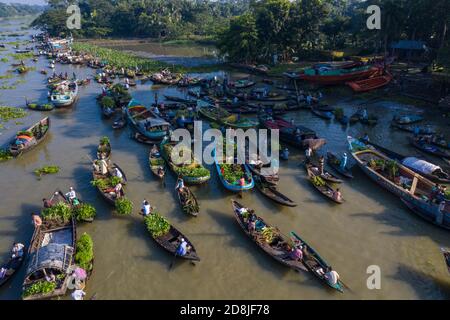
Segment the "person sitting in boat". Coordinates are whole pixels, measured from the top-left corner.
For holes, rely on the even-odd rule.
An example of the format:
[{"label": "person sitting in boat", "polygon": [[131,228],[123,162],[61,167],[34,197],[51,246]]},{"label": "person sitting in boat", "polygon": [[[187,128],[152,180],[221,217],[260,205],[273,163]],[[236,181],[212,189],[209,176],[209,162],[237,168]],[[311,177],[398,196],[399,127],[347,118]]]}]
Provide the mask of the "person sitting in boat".
[{"label": "person sitting in boat", "polygon": [[306,98],[307,104],[310,105],[312,104],[312,97],[309,93]]},{"label": "person sitting in boat", "polygon": [[157,174],[158,176],[163,177],[165,173],[164,170],[165,169],[161,166],[159,166],[157,170]]},{"label": "person sitting in boat", "polygon": [[152,209],[150,204],[145,198],[142,204],[141,213],[144,215],[142,216],[146,216],[150,215],[151,211],[151,209]]},{"label": "person sitting in boat", "polygon": [[161,114],[158,108],[158,106],[155,106],[154,111],[154,112],[156,115],[160,115]]},{"label": "person sitting in boat", "polygon": [[249,218],[248,221],[247,226],[249,234],[250,233],[252,233],[256,231],[256,216],[252,214]]},{"label": "person sitting in boat", "polygon": [[289,150],[288,148],[284,148],[281,154],[281,158],[284,160],[288,160],[289,156]]},{"label": "person sitting in boat", "polygon": [[123,179],[123,175],[121,171],[120,172],[119,168],[116,167],[114,170],[114,175],[119,178],[120,178],[122,182]]},{"label": "person sitting in boat", "polygon": [[324,156],[321,156],[319,159],[319,172],[321,176],[324,175],[324,170],[325,160]]},{"label": "person sitting in boat", "polygon": [[309,147],[305,150],[305,154],[306,160],[305,158],[305,163],[309,164],[311,160],[312,155],[312,151],[311,147]]},{"label": "person sitting in boat", "polygon": [[341,159],[340,164],[340,168],[343,170],[345,170],[347,165],[348,160],[347,153],[344,153]]},{"label": "person sitting in boat", "polygon": [[14,243],[13,247],[11,251],[11,258],[14,259],[22,257],[24,253],[24,251],[23,251],[25,246],[21,243]]},{"label": "person sitting in boat", "polygon": [[339,202],[342,201],[342,194],[339,188],[337,188],[336,191],[333,192],[333,198],[334,200]]},{"label": "person sitting in boat", "polygon": [[296,247],[292,248],[290,253],[289,254],[289,258],[293,260],[294,261],[299,261],[303,260],[303,253],[301,249],[301,247]]},{"label": "person sitting in boat", "polygon": [[364,136],[360,139],[363,143],[367,143],[370,142],[370,139],[367,133],[364,133]]},{"label": "person sitting in boat", "polygon": [[32,222],[35,227],[35,228],[39,228],[42,224],[42,220],[40,216],[38,214],[34,213],[31,214],[32,220]]},{"label": "person sitting in boat", "polygon": [[367,109],[363,109],[362,111],[361,118],[363,120],[367,120],[368,118],[368,114]]},{"label": "person sitting in boat", "polygon": [[118,183],[114,188],[110,188],[105,190],[105,191],[103,192],[108,193],[112,195],[115,195],[117,199],[121,197],[122,193],[121,192],[123,188],[122,184],[120,183]]},{"label": "person sitting in boat", "polygon": [[340,278],[339,274],[330,267],[328,267],[325,272],[324,276],[326,280],[327,280],[329,284],[334,286],[335,285],[337,284]]},{"label": "person sitting in boat", "polygon": [[84,300],[84,296],[87,294],[81,289],[78,289],[74,291],[73,292],[71,295],[73,300],[78,300],[76,301],[83,300]]},{"label": "person sitting in boat", "polygon": [[70,187],[70,191],[65,195],[69,200],[69,201],[73,202],[72,201],[77,198],[76,192],[75,191],[73,187]]},{"label": "person sitting in boat", "polygon": [[106,175],[108,172],[108,165],[105,159],[101,159],[96,161],[99,170],[96,172],[100,172],[102,175]]},{"label": "person sitting in boat", "polygon": [[42,198],[42,203],[44,204],[44,208],[47,209],[52,207],[53,206],[53,202],[52,201],[47,199],[48,198],[44,198],[43,200]]},{"label": "person sitting in boat", "polygon": [[159,156],[159,151],[157,146],[155,145],[154,144],[151,150],[151,155],[154,156]]},{"label": "person sitting in boat", "polygon": [[441,202],[446,200],[446,196],[447,186],[443,185],[439,190],[439,191],[436,197],[437,203],[441,203]]},{"label": "person sitting in boat", "polygon": [[176,255],[179,256],[183,257],[184,256],[188,253],[188,244],[183,237],[182,239],[181,237],[181,241],[176,251]]},{"label": "person sitting in boat", "polygon": [[175,189],[179,192],[181,193],[184,189],[185,185],[184,187],[184,181],[180,176],[177,181],[177,183]]}]

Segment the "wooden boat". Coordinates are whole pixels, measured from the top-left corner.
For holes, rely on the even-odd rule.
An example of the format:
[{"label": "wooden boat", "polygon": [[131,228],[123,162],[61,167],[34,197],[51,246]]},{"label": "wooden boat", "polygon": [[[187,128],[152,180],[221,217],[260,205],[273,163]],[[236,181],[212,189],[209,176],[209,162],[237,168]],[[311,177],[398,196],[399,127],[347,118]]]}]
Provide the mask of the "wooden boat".
[{"label": "wooden boat", "polygon": [[426,135],[431,134],[435,134],[436,132],[436,130],[435,129],[428,126],[424,126],[406,125],[401,125],[394,123],[392,123],[391,126],[392,127],[397,129],[400,130],[412,133],[414,133],[417,131],[418,134],[422,134]]},{"label": "wooden boat", "polygon": [[343,169],[340,166],[340,161],[336,155],[331,152],[328,152],[327,155],[327,161],[330,166],[340,174],[345,177],[351,179],[353,179],[353,176],[351,172],[347,168]]},{"label": "wooden boat", "polygon": [[123,116],[125,115],[120,115],[119,117],[115,119],[112,125],[112,127],[114,130],[118,130],[124,128],[126,126],[127,122],[125,117]]},{"label": "wooden boat", "polygon": [[51,104],[43,104],[31,103],[27,103],[27,107],[32,110],[37,111],[52,111],[54,108],[55,107]]},{"label": "wooden boat", "polygon": [[111,156],[112,149],[110,144],[109,142],[105,145],[101,143],[98,145],[97,152],[97,159],[109,161]]},{"label": "wooden boat", "polygon": [[243,89],[251,87],[257,84],[256,83],[256,82],[246,79],[240,79],[242,80],[238,80],[232,83],[231,86],[237,89]]},{"label": "wooden boat", "polygon": [[316,115],[319,117],[327,120],[331,120],[333,117],[333,113],[329,111],[322,111],[315,109],[317,108],[311,107],[311,111]]},{"label": "wooden boat", "polygon": [[[159,237],[155,237],[150,233],[151,237],[164,249],[174,256],[175,256],[177,249],[181,242],[181,239],[185,239],[191,249],[188,252],[185,256],[176,256],[176,257],[187,260],[194,261],[200,261],[200,259],[193,244],[189,240],[187,237],[172,225],[171,224],[169,231],[165,234]],[[154,212],[150,213],[154,215]],[[144,220],[145,222],[145,217]]]},{"label": "wooden boat", "polygon": [[401,125],[408,125],[416,123],[423,121],[424,117],[420,115],[416,115],[413,114],[409,115],[398,115],[393,118],[393,121],[398,124]]},{"label": "wooden boat", "polygon": [[[74,219],[70,219],[70,221],[66,223],[55,221],[44,221],[40,227],[35,229],[28,252],[28,264],[23,285],[23,300],[32,300],[49,299],[53,297],[62,296],[66,294],[70,280],[69,273],[74,263],[76,243],[76,227]],[[53,290],[47,293],[42,293],[26,295],[28,288],[34,284],[46,283],[45,274],[49,275],[53,274],[56,278],[55,286]]]},{"label": "wooden boat", "polygon": [[232,128],[235,129],[241,129],[245,130],[253,128],[255,128],[258,124],[257,122],[250,119],[240,118],[239,120],[239,116],[236,120],[234,117],[228,117],[230,118],[226,118],[220,119],[220,123],[221,123],[226,127]]},{"label": "wooden boat", "polygon": [[[250,171],[245,165],[237,164],[220,164],[216,156],[216,149],[214,149],[213,154],[214,154],[215,166],[220,180],[223,186],[228,190],[234,192],[238,192],[247,191],[253,189],[255,185],[255,182]],[[228,166],[233,171],[241,170],[243,174],[245,180],[245,184],[241,185],[239,180],[235,181],[230,181],[225,178],[222,172],[223,166]]]},{"label": "wooden boat", "polygon": [[11,143],[10,142],[9,151],[12,156],[17,157],[31,150],[43,141],[48,135],[50,128],[50,118],[46,117],[28,129],[24,131],[19,132]]},{"label": "wooden boat", "polygon": [[433,187],[436,185],[431,181],[409,169],[401,164],[397,163],[397,174],[394,178],[383,170],[383,166],[379,165],[380,162],[387,163],[394,160],[381,153],[374,150],[365,150],[352,153],[353,158],[356,160],[357,164],[369,178],[401,199],[405,200],[405,203],[416,213],[441,227],[450,229],[450,206],[448,203],[444,208],[442,221],[437,213],[439,212],[437,204],[430,201]]},{"label": "wooden boat", "polygon": [[291,236],[298,241],[298,245],[306,246],[306,250],[309,256],[303,256],[303,263],[314,276],[315,276],[322,282],[328,286],[342,293],[344,292],[344,287],[343,283],[339,280],[335,285],[330,284],[324,276],[325,274],[317,271],[321,269],[324,271],[330,268],[330,265],[319,255],[317,251],[312,248],[309,244],[294,232],[291,232]]},{"label": "wooden boat", "polygon": [[0,269],[5,269],[6,271],[5,275],[1,278],[0,279],[0,288],[8,282],[16,273],[20,268],[22,265],[24,261],[26,256],[25,251],[26,253],[26,247],[24,247],[23,250],[23,255],[20,257],[16,257],[14,258],[10,257],[8,261],[4,264],[0,265]]},{"label": "wooden boat", "polygon": [[443,254],[446,265],[449,272],[450,274],[450,249],[446,248],[441,248],[441,250]]},{"label": "wooden boat", "polygon": [[328,183],[324,181],[323,185],[319,185],[313,180],[317,178],[315,177],[320,177],[318,174],[314,173],[311,169],[307,168],[307,172],[309,179],[309,180],[314,187],[323,195],[330,200],[339,204],[341,204],[345,202],[344,198],[339,201],[335,199],[333,195],[334,195],[335,191]]},{"label": "wooden boat", "polygon": [[[446,172],[441,168],[432,163],[424,160],[419,157],[407,156],[402,155],[396,152],[392,151],[377,144],[371,142],[367,142],[363,143],[362,141],[350,137],[347,138],[352,152],[369,149],[374,149],[382,153],[390,158],[395,160],[409,168],[411,170],[421,175],[434,182],[439,183],[450,183],[450,174]],[[437,167],[435,171],[431,172],[424,172],[423,168],[421,169],[413,163],[423,164],[423,166],[428,168]],[[442,172],[436,171],[438,167]]]},{"label": "wooden boat", "polygon": [[[93,171],[93,177],[94,181],[98,179],[106,179],[112,177],[112,173],[111,173],[113,169],[118,168],[121,172],[123,176],[122,185],[124,185],[127,183],[127,179],[125,174],[121,168],[116,164],[115,163],[110,167],[108,169],[109,172],[105,175],[103,175],[100,173],[95,171],[95,168]],[[114,205],[117,199],[117,197],[115,194],[107,192],[103,190],[98,186],[96,186],[97,189],[103,197],[109,204]],[[122,187],[120,194],[121,193],[120,197],[124,197],[126,195]]]},{"label": "wooden boat", "polygon": [[305,169],[308,170],[312,171],[316,176],[319,176],[324,180],[331,183],[337,183],[339,184],[343,182],[343,181],[336,176],[329,172],[324,169],[324,173],[321,175],[319,175],[319,167],[311,163],[305,163]]},{"label": "wooden boat", "polygon": [[213,106],[205,106],[198,109],[199,113],[208,120],[215,122],[220,122],[220,120],[226,118],[232,120],[236,120],[237,118],[236,116],[229,113],[229,112],[222,108]]},{"label": "wooden boat", "polygon": [[[169,142],[168,139],[164,139],[161,143],[160,148],[161,154],[171,170],[173,172],[178,176],[182,178],[186,184],[201,184],[205,183],[209,181],[211,176],[209,170],[204,167],[199,163],[196,160],[193,155],[186,165],[182,164],[176,165],[172,160],[170,154],[173,148],[177,143],[175,142]],[[205,173],[200,175],[192,175],[185,173],[187,167],[194,169],[202,169],[203,167]]]},{"label": "wooden boat", "polygon": [[[287,245],[290,243],[290,239],[285,238],[277,229],[270,226],[260,217],[253,213],[249,213],[256,219],[256,230],[252,231],[249,231],[248,224],[239,210],[243,208],[247,209],[248,213],[252,211],[246,208],[235,200],[232,200],[232,206],[235,218],[238,223],[247,236],[254,241],[256,245],[262,249],[266,253],[280,263],[296,271],[307,271],[306,267],[303,265],[302,261],[294,260],[290,258],[290,247]],[[262,233],[263,229],[272,230],[274,235],[271,242],[267,242]]]},{"label": "wooden boat", "polygon": [[347,69],[334,69],[328,68],[324,70],[313,68],[309,69],[305,69],[303,74],[299,74],[298,77],[300,80],[304,80],[309,82],[318,83],[324,85],[331,85],[342,84],[347,82],[361,79],[365,79],[379,72],[379,68],[371,65],[367,65],[363,66],[357,66],[353,68]]},{"label": "wooden boat", "polygon": [[170,128],[170,124],[161,118],[157,118],[152,111],[148,109],[141,104],[136,100],[132,99],[129,103],[126,112],[129,123],[140,133],[146,137],[153,140],[161,140],[168,135]]},{"label": "wooden boat", "polygon": [[75,102],[78,96],[78,85],[76,81],[64,81],[59,83],[56,87],[52,92],[50,98],[52,102],[56,108],[67,107],[72,106]]},{"label": "wooden boat", "polygon": [[246,166],[251,173],[252,173],[253,177],[257,176],[264,182],[273,186],[277,185],[279,181],[279,177],[278,173],[271,174],[269,175],[265,175],[261,173],[261,168],[256,166],[252,164],[246,164]]},{"label": "wooden boat", "polygon": [[347,85],[351,87],[353,91],[360,93],[361,92],[365,92],[374,90],[385,86],[389,84],[393,78],[391,74],[385,74],[387,75],[382,75],[361,80],[355,81],[347,82]]},{"label": "wooden boat", "polygon": [[[165,161],[161,156],[159,148],[157,153],[150,151],[149,156],[149,163],[150,169],[154,175],[160,179],[163,179],[165,175],[166,171],[166,165]],[[162,170],[159,169],[163,168],[162,169]]]},{"label": "wooden boat", "polygon": [[176,191],[182,209],[184,213],[185,213],[192,216],[197,217],[199,213],[199,206],[198,201],[194,194],[190,189],[189,187],[185,186],[184,185],[183,192],[181,192],[178,190]]},{"label": "wooden boat", "polygon": [[410,140],[411,145],[415,147],[417,149],[429,154],[446,159],[450,159],[450,153],[445,150],[443,150],[434,145],[430,144],[423,140],[424,141],[419,141],[418,139],[411,137]]},{"label": "wooden boat", "polygon": [[197,102],[196,100],[186,99],[180,97],[167,95],[164,95],[165,99],[171,101],[177,102],[185,104],[194,104],[194,106]]},{"label": "wooden boat", "polygon": [[296,203],[286,196],[280,192],[276,190],[274,186],[267,183],[262,180],[260,176],[255,176],[254,178],[257,189],[265,196],[275,202],[281,205],[291,207],[296,207],[298,203]]}]

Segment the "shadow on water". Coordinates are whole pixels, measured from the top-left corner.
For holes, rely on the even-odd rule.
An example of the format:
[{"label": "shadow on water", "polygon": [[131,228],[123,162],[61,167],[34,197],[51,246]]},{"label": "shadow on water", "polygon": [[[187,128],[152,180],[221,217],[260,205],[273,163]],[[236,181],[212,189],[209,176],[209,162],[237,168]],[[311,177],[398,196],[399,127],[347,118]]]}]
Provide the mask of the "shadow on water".
[{"label": "shadow on water", "polygon": [[401,281],[405,281],[405,279],[408,279],[408,284],[415,283],[411,287],[416,293],[419,299],[441,299],[450,300],[450,281],[441,279],[432,274],[426,273],[411,266],[403,264],[400,264],[395,275],[390,277],[390,278]]}]

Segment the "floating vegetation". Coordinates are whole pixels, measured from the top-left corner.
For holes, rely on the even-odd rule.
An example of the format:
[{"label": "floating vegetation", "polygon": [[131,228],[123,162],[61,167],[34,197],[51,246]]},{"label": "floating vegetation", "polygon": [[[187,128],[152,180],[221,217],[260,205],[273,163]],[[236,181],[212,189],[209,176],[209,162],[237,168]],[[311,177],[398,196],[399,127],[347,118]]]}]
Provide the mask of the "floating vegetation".
[{"label": "floating vegetation", "polygon": [[29,59],[34,57],[34,54],[31,52],[27,53],[11,53],[8,55],[12,57],[16,60],[24,60]]},{"label": "floating vegetation", "polygon": [[20,74],[22,74],[27,73],[27,72],[36,70],[36,68],[34,67],[21,66],[15,70]]},{"label": "floating vegetation", "polygon": [[25,123],[17,121],[16,120],[15,125],[22,125]]},{"label": "floating vegetation", "polygon": [[[117,50],[99,47],[99,46],[83,43],[74,43],[72,47],[74,51],[82,52],[90,54],[96,57],[101,60],[105,61],[109,66],[117,68],[126,68],[133,69],[137,66],[141,70],[144,72],[154,72],[159,71],[163,68],[167,68],[171,66],[163,62],[158,61],[146,58],[141,58],[133,54],[127,53]],[[179,71],[180,68],[175,66],[174,72]]]},{"label": "floating vegetation", "polygon": [[5,75],[0,75],[0,80],[6,79],[10,79],[14,77],[13,76],[12,74],[9,74]]},{"label": "floating vegetation", "polygon": [[8,151],[10,150],[4,149],[0,149],[0,162],[2,161],[6,161],[11,159],[13,158],[10,152]]},{"label": "floating vegetation", "polygon": [[0,121],[4,122],[8,122],[10,120],[23,118],[23,117],[27,116],[27,112],[24,109],[20,108],[13,107],[7,106],[0,106]]},{"label": "floating vegetation", "polygon": [[46,166],[35,170],[34,173],[37,177],[41,178],[43,175],[54,174],[58,173],[60,170],[61,169],[57,166]]},{"label": "floating vegetation", "polygon": [[1,87],[0,85],[0,90],[15,90],[16,88],[16,86],[14,86],[2,85]]},{"label": "floating vegetation", "polygon": [[6,57],[4,57],[0,59],[0,61],[5,63],[9,62],[9,59]]},{"label": "floating vegetation", "polygon": [[124,197],[121,197],[115,201],[115,204],[116,212],[121,215],[129,215],[131,214],[133,210],[133,206],[132,202],[128,199]]}]

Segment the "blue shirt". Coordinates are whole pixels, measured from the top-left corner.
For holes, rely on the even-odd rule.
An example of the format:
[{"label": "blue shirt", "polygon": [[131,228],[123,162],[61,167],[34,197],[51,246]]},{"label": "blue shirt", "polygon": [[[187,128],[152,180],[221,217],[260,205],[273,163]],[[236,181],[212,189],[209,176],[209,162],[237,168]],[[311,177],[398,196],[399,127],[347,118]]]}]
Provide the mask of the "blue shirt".
[{"label": "blue shirt", "polygon": [[187,253],[187,243],[188,242],[184,241],[178,246],[176,253],[177,255],[181,256],[185,256]]}]

